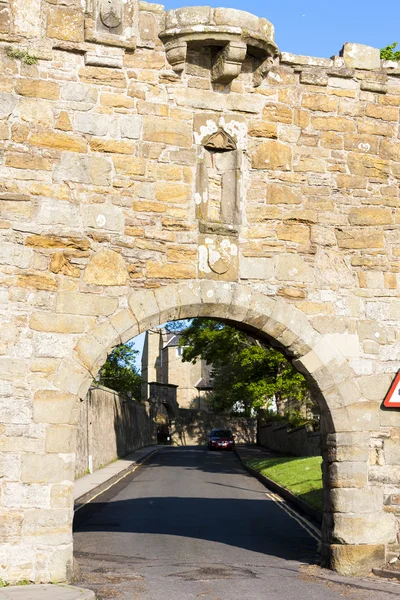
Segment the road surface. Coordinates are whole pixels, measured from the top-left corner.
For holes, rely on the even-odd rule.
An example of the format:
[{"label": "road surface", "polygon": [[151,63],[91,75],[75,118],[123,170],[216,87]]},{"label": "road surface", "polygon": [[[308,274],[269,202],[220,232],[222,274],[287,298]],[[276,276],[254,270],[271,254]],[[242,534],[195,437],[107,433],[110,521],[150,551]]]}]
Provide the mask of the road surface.
[{"label": "road surface", "polygon": [[209,452],[202,448],[165,448],[132,474],[78,512],[75,521],[75,554],[81,573],[78,584],[93,589],[99,599],[134,600],[298,600],[393,600],[400,597],[400,584],[346,579],[316,566],[317,556],[316,531],[272,499],[260,483],[244,471],[239,461],[232,452]]}]

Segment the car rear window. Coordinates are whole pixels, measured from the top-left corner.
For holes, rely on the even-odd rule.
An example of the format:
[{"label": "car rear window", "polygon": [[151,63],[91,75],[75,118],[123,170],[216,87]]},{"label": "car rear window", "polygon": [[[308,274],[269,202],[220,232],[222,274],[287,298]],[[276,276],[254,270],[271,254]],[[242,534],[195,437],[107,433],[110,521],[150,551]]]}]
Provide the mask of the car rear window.
[{"label": "car rear window", "polygon": [[216,437],[232,437],[232,434],[230,430],[216,430],[213,432],[213,436]]}]

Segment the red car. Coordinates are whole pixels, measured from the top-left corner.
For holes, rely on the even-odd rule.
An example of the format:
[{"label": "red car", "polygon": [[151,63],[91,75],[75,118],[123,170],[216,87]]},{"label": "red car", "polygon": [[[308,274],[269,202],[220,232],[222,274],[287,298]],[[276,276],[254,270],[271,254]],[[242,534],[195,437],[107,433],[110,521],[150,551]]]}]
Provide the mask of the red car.
[{"label": "red car", "polygon": [[234,447],[234,437],[230,430],[217,429],[213,429],[207,437],[209,438],[208,445],[208,450],[223,450],[221,449],[233,451]]}]

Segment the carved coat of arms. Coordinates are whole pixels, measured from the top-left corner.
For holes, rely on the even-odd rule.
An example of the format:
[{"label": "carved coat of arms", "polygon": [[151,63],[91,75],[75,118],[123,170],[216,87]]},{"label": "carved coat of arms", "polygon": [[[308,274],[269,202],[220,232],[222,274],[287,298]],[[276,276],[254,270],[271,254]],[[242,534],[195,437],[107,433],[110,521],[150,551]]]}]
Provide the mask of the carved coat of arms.
[{"label": "carved coat of arms", "polygon": [[123,6],[121,0],[100,0],[99,5],[99,12],[101,21],[103,25],[110,29],[118,27],[122,22],[122,16]]}]

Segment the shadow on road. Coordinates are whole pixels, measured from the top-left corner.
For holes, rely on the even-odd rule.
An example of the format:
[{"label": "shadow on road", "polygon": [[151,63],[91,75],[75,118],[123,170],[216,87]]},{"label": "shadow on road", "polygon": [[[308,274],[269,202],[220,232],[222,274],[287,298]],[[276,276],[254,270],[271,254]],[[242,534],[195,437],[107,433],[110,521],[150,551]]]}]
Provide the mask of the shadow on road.
[{"label": "shadow on road", "polygon": [[[121,487],[116,486],[109,496],[103,495],[76,515],[75,532],[86,532],[95,536],[97,532],[106,532],[171,536],[209,541],[236,547],[258,553],[315,564],[317,544],[300,526],[272,501],[268,499],[253,478],[244,471],[239,461],[230,453],[209,453],[199,448],[174,449],[169,448],[153,457],[146,467],[140,470],[140,477],[135,484],[137,492],[133,498],[121,499],[130,480],[122,482]],[[191,470],[221,475],[240,475],[241,479],[234,478],[225,485],[219,480],[203,481],[207,488],[203,497],[199,497],[199,489],[194,489],[194,495],[189,488],[186,493],[171,494],[171,487],[164,493],[162,486],[154,493],[152,485],[156,476],[154,469],[161,466],[167,479],[169,469]],[[202,485],[192,477],[196,485]]]}]

